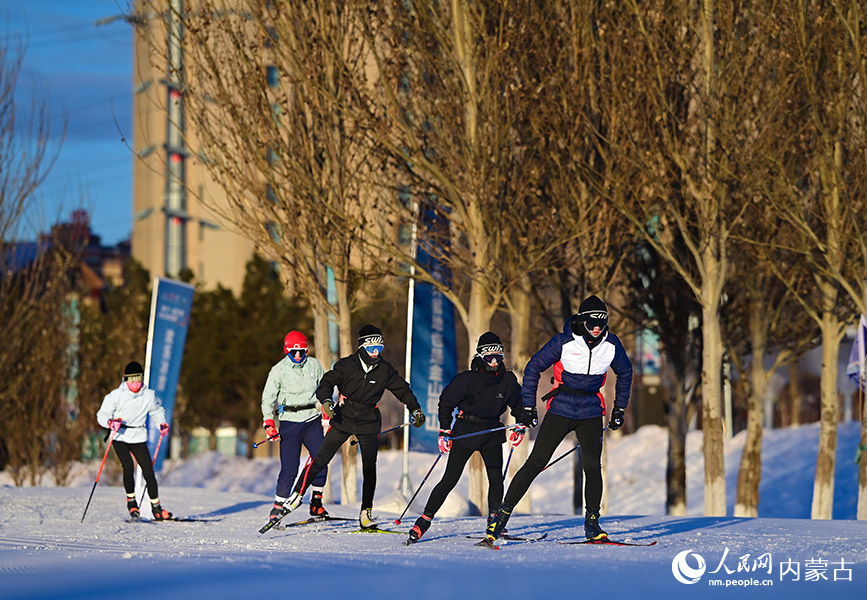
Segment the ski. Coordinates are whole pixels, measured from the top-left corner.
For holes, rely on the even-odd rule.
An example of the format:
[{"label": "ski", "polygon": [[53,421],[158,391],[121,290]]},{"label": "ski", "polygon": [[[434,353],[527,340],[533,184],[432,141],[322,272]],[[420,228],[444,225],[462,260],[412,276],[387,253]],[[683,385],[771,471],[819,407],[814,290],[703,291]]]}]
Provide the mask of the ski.
[{"label": "ski", "polygon": [[325,517],[319,516],[314,516],[307,519],[293,523],[276,525],[273,528],[277,530],[284,530],[290,527],[305,525],[321,522],[336,521],[354,521],[354,518],[333,517],[329,516]]},{"label": "ski", "polygon": [[[548,533],[546,532],[541,534],[535,535],[531,537],[513,536],[508,534],[504,534],[497,538],[507,541],[532,542],[540,541],[547,538]],[[473,536],[467,535],[466,537],[469,539],[486,539],[484,538],[480,538],[477,536]]]},{"label": "ski", "polygon": [[400,531],[389,530],[371,527],[372,528],[363,528],[356,530],[351,531],[348,533],[372,533],[391,534],[395,534],[406,535],[406,532]]},{"label": "ski", "polygon": [[494,550],[500,550],[499,546],[495,545],[495,540],[487,538],[487,537],[473,545],[483,547]]},{"label": "ski", "polygon": [[156,520],[138,517],[140,518],[131,518],[125,519],[125,522],[130,523],[156,523],[169,521],[180,522],[218,522],[222,520],[221,518],[217,519],[211,519],[188,517],[171,517],[167,519]]},{"label": "ski", "polygon": [[269,519],[269,520],[263,527],[259,529],[259,533],[263,534],[274,527],[279,524],[282,519],[292,511],[287,510],[278,517]]},{"label": "ski", "polygon": [[653,541],[649,543],[628,542],[624,542],[608,539],[610,538],[601,538],[603,539],[576,541],[558,541],[558,543],[566,545],[602,545],[625,546],[632,546],[647,547],[656,545],[658,541]]}]

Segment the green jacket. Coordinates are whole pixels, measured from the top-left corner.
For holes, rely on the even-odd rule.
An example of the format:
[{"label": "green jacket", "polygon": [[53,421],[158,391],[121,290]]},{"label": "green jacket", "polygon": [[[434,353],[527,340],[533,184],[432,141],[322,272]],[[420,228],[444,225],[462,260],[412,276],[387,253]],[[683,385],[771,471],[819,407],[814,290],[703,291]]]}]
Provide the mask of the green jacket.
[{"label": "green jacket", "polygon": [[287,356],[273,366],[269,374],[263,391],[261,405],[264,420],[276,418],[281,421],[303,422],[318,416],[317,400],[315,393],[324,372],[320,363],[316,358],[308,356],[302,364],[296,364]]}]

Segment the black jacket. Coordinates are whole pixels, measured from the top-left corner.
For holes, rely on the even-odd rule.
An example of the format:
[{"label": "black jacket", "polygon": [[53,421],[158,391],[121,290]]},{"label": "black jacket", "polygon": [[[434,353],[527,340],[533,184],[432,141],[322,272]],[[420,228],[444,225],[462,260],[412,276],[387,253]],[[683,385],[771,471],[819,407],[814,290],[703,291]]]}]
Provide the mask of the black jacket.
[{"label": "black jacket", "polygon": [[[475,357],[471,365],[471,369],[457,374],[441,393],[439,403],[439,421],[441,429],[452,429],[452,437],[503,426],[499,419],[508,406],[513,416],[518,417],[522,412],[521,389],[514,374],[501,365],[496,373],[490,373],[484,370],[482,359]],[[454,443],[470,449],[477,449],[506,442],[505,431],[503,430],[455,441]],[[452,428],[452,414],[456,407],[460,411]]]},{"label": "black jacket", "polygon": [[336,362],[331,370],[324,374],[316,391],[316,397],[322,402],[332,399],[333,389],[336,385],[340,393],[345,399],[343,406],[336,412],[331,424],[339,430],[352,434],[379,433],[381,424],[381,417],[377,405],[386,389],[390,390],[411,412],[421,407],[408,384],[399,374],[390,363],[382,359],[369,372],[365,373],[359,351]]}]

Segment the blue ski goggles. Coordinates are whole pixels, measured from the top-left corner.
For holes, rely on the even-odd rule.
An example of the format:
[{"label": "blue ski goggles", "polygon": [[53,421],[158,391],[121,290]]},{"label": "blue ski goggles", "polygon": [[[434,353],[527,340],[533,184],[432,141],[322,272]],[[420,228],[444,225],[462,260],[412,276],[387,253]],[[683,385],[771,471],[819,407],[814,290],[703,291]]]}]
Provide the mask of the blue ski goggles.
[{"label": "blue ski goggles", "polygon": [[374,356],[378,355],[382,352],[384,348],[384,344],[372,344],[368,345],[361,346],[369,355]]}]

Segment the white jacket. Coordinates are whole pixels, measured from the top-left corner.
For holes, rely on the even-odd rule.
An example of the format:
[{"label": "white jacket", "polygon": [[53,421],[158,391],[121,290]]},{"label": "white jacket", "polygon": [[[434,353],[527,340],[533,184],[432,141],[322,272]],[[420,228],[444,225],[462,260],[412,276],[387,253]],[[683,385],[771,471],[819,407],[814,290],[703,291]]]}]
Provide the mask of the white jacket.
[{"label": "white jacket", "polygon": [[114,440],[129,443],[147,442],[147,436],[146,424],[148,415],[157,426],[165,422],[165,412],[153,390],[144,385],[137,393],[132,393],[124,382],[104,397],[102,404],[97,414],[97,419],[100,426],[107,428],[109,419],[116,418],[121,418],[124,422]]}]

